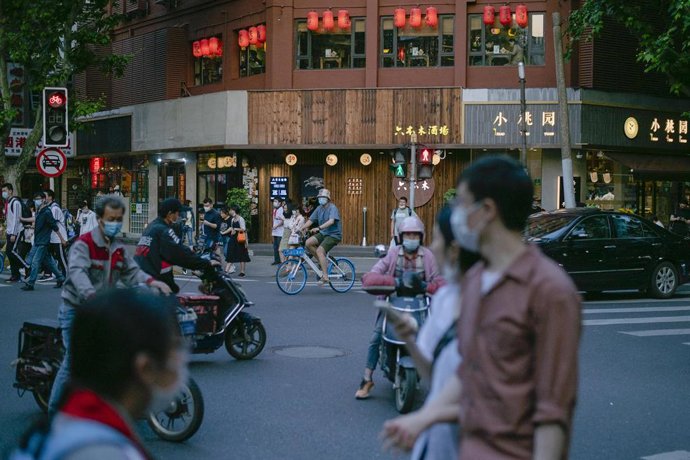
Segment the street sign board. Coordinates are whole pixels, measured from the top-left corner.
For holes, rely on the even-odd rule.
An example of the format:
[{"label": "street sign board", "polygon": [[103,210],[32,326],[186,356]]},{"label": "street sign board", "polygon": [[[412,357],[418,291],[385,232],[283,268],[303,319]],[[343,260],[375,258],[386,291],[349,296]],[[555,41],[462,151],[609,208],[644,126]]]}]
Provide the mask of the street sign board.
[{"label": "street sign board", "polygon": [[275,198],[286,199],[288,196],[288,177],[270,177],[269,187],[270,195],[271,200]]},{"label": "street sign board", "polygon": [[36,165],[40,174],[47,177],[58,177],[66,171],[67,161],[65,154],[58,148],[52,146],[41,151],[36,158]]}]

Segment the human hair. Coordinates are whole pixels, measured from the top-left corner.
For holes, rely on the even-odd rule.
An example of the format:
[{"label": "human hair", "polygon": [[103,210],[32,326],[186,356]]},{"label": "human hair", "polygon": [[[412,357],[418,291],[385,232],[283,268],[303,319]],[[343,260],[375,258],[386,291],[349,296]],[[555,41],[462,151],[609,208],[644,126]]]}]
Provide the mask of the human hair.
[{"label": "human hair", "polygon": [[175,213],[180,211],[182,207],[180,201],[174,198],[169,198],[164,200],[159,204],[158,211],[158,216],[161,218],[165,218],[170,213]]},{"label": "human hair", "polygon": [[106,195],[99,198],[96,204],[95,208],[95,212],[98,217],[102,218],[107,207],[115,211],[122,209],[124,215],[126,212],[126,207],[124,201],[120,197],[113,195]]},{"label": "human hair", "polygon": [[441,209],[438,213],[436,219],[437,224],[444,241],[444,247],[449,248],[454,241],[450,219],[452,212],[452,208],[446,204]]},{"label": "human hair", "polygon": [[5,188],[13,192],[13,185],[11,183],[7,182],[7,183],[2,184],[1,188]]},{"label": "human hair", "polygon": [[171,298],[146,293],[132,289],[104,290],[76,309],[72,330],[70,346],[71,360],[70,364],[72,376],[75,385],[88,388],[101,395],[114,399],[120,398],[130,385],[137,382],[135,362],[139,354],[147,354],[163,367],[171,351],[181,343],[180,332]]},{"label": "human hair", "polygon": [[55,192],[53,190],[49,189],[45,191],[45,195],[50,198],[53,199],[55,198]]},{"label": "human hair", "polygon": [[229,215],[229,207],[227,206],[222,206],[220,210],[220,212],[222,212]]},{"label": "human hair", "polygon": [[408,198],[404,196],[401,196],[399,199],[399,201],[403,201],[408,202]]},{"label": "human hair", "polygon": [[240,215],[240,209],[238,205],[234,204],[230,206],[230,209],[234,211],[237,215]]},{"label": "human hair", "polygon": [[46,198],[46,194],[42,191],[38,191],[34,193],[33,197],[36,198],[40,198],[44,199]]},{"label": "human hair", "polygon": [[498,214],[505,227],[514,231],[523,231],[527,218],[531,213],[533,193],[532,181],[520,163],[506,156],[487,156],[472,164],[464,170],[459,179],[458,184],[465,183],[469,191],[474,197],[475,201],[490,199],[496,204]]},{"label": "human hair", "polygon": [[213,200],[209,199],[211,198],[206,197],[203,201],[203,204],[209,204],[213,205]]}]

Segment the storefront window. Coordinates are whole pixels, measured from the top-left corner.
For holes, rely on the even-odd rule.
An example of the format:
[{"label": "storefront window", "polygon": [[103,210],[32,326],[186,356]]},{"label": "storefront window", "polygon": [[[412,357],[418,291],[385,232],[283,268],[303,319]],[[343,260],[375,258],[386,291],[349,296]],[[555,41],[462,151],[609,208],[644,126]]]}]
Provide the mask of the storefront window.
[{"label": "storefront window", "polygon": [[261,44],[259,45],[250,45],[244,49],[240,48],[239,63],[240,61],[240,77],[246,77],[265,73],[266,69],[265,44]]},{"label": "storefront window", "polygon": [[439,16],[439,25],[435,27],[428,26],[425,22],[420,28],[413,28],[408,24],[401,28],[395,28],[392,16],[382,18],[381,57],[381,67],[427,67],[454,66],[454,16]]},{"label": "storefront window", "polygon": [[[196,86],[200,86],[210,84],[221,82],[222,80],[223,57],[222,56],[202,56],[194,58],[194,81]],[[220,40],[221,40],[221,36],[215,36]],[[190,44],[191,49],[193,45]]]},{"label": "storefront window", "polygon": [[361,68],[365,67],[365,19],[352,19],[350,29],[341,29],[336,26],[332,30],[328,31],[321,28],[313,32],[308,30],[306,21],[297,21],[296,29],[297,69],[324,69]]},{"label": "storefront window", "polygon": [[544,13],[530,13],[528,26],[524,29],[520,28],[515,21],[515,17],[513,13],[513,22],[508,28],[500,24],[498,14],[496,16],[494,24],[490,26],[484,25],[482,15],[469,15],[469,64],[473,66],[494,66],[515,65],[522,60],[528,65],[544,65]]},{"label": "storefront window", "polygon": [[197,186],[197,203],[201,203],[207,197],[212,199],[217,204],[221,204],[225,203],[228,190],[232,188],[243,187],[241,166],[238,162],[237,155],[233,153],[223,152],[217,153],[200,154],[198,157],[197,169],[198,173]]}]

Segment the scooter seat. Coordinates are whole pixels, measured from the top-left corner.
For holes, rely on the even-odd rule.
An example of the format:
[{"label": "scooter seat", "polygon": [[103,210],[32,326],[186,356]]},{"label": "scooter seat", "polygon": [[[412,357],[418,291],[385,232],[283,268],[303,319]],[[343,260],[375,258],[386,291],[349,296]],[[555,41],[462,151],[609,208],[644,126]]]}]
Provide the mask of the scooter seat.
[{"label": "scooter seat", "polygon": [[194,292],[185,292],[183,293],[178,293],[177,298],[182,302],[187,303],[191,302],[208,301],[216,301],[220,300],[220,297],[215,295],[201,294]]}]

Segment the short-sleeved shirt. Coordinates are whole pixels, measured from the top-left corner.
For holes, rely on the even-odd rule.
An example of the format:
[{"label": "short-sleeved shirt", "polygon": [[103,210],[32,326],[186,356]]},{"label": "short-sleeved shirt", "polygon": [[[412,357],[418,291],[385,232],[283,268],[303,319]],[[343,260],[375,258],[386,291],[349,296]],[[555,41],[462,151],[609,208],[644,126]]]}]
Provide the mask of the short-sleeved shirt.
[{"label": "short-sleeved shirt", "polygon": [[326,236],[330,236],[341,241],[342,237],[342,230],[339,212],[338,208],[331,202],[330,202],[325,205],[319,205],[314,211],[309,218],[310,221],[316,225],[321,225],[332,219],[336,220],[334,224],[322,230],[321,233]]},{"label": "short-sleeved shirt", "polygon": [[458,324],[458,350],[463,359],[458,372],[462,382],[460,423],[462,434],[460,458],[532,459],[535,428],[541,424],[559,424],[568,436],[575,406],[578,372],[578,349],[580,334],[580,299],[574,284],[562,268],[542,254],[538,248],[529,246],[486,292],[482,293],[483,263],[478,263],[468,272],[462,284],[462,309]]},{"label": "short-sleeved shirt", "polygon": [[277,237],[282,237],[284,232],[284,212],[282,207],[278,207],[273,209],[272,213],[273,217],[272,230],[272,236]]},{"label": "short-sleeved shirt", "polygon": [[214,240],[218,239],[219,232],[219,228],[222,222],[222,219],[219,212],[212,208],[204,214],[204,220],[217,225],[216,229],[211,227],[204,224],[204,233],[207,238]]},{"label": "short-sleeved shirt", "polygon": [[396,207],[393,211],[391,215],[391,220],[394,220],[394,235],[399,237],[399,226],[401,225],[405,218],[412,216],[416,216],[416,213],[412,209],[408,207],[402,208]]}]

